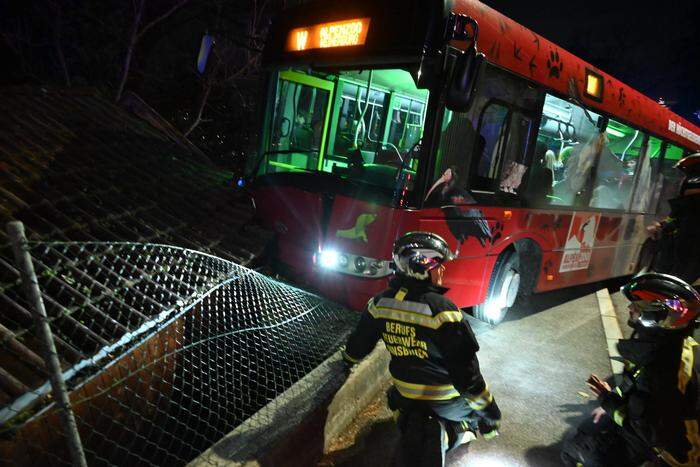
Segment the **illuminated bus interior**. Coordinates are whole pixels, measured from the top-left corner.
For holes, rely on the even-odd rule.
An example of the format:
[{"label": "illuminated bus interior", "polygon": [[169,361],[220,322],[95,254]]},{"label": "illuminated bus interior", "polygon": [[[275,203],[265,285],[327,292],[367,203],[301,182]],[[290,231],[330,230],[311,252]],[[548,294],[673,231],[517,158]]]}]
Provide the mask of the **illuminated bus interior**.
[{"label": "illuminated bus interior", "polygon": [[[600,115],[563,99],[547,94],[544,103],[533,163],[541,167],[539,175],[546,171],[552,182],[547,198],[549,204],[570,206],[579,205],[585,199],[591,208],[626,210],[637,212],[653,211],[659,199],[665,199],[679,184],[679,174],[672,167],[683,155],[683,149],[670,144],[665,144],[659,139],[611,118],[602,134],[598,131]],[[592,191],[586,196],[580,197],[592,175],[593,180]]]},{"label": "illuminated bus interior", "polygon": [[322,172],[333,173],[347,179],[393,189],[401,173],[410,182],[419,162],[412,155],[412,150],[422,137],[429,91],[416,88],[413,78],[406,70],[386,70],[360,70],[342,71],[337,74],[306,73],[296,70],[286,70],[279,72],[272,108],[266,120],[266,143],[257,174],[288,172]]}]

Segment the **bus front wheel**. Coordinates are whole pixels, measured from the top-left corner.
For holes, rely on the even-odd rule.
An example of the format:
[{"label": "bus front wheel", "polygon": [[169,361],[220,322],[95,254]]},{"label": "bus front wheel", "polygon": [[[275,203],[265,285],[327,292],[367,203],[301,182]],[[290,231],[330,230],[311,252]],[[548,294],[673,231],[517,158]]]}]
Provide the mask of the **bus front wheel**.
[{"label": "bus front wheel", "polygon": [[518,254],[515,251],[509,250],[499,255],[492,273],[485,301],[474,307],[474,316],[479,319],[493,325],[498,324],[503,321],[508,311],[514,303],[520,288],[520,263]]}]

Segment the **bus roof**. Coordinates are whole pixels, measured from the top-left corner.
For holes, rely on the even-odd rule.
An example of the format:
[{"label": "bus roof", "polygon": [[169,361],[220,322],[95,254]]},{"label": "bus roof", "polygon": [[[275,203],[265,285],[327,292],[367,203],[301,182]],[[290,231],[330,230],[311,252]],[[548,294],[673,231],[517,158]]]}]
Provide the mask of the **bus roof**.
[{"label": "bus roof", "polygon": [[[453,0],[452,12],[469,15],[479,23],[478,49],[493,63],[565,95],[571,95],[574,83],[577,94],[584,104],[672,141],[679,145],[696,151],[700,149],[700,128],[627,85],[486,5],[476,0]],[[584,94],[587,70],[602,78],[602,94],[599,101]]]}]

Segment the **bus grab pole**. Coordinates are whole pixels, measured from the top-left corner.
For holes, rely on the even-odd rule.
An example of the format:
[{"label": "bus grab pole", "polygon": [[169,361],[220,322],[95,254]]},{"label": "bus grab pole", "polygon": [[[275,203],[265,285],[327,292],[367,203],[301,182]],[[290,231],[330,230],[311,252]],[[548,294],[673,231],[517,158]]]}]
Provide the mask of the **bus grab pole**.
[{"label": "bus grab pole", "polygon": [[7,223],[7,232],[10,238],[15,259],[25,289],[26,297],[30,304],[33,318],[38,334],[44,348],[44,358],[48,371],[54,399],[59,409],[59,417],[65,433],[72,462],[75,467],[88,467],[77,426],[70,402],[58,356],[37,279],[28,247],[23,222],[16,221]]}]

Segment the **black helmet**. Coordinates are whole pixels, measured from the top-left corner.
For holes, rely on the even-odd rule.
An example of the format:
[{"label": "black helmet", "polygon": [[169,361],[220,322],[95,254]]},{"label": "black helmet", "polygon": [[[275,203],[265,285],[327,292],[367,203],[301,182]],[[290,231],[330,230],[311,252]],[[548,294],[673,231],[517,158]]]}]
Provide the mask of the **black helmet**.
[{"label": "black helmet", "polygon": [[686,328],[694,321],[700,312],[700,294],[690,285],[678,278],[670,275],[657,273],[647,273],[635,277],[627,284],[620,289],[624,295],[637,306],[640,312],[638,324],[645,328],[655,328],[663,330],[677,330]]},{"label": "black helmet", "polygon": [[454,255],[450,250],[445,240],[434,233],[418,231],[420,232],[410,232],[405,234],[395,241],[393,251],[393,260],[398,274],[420,280],[427,280],[429,277],[429,271],[439,266],[443,263],[454,259]]},{"label": "black helmet", "polygon": [[696,153],[681,159],[674,167],[680,170],[686,175],[681,187],[680,191],[681,195],[688,189],[700,189],[700,153]]}]

